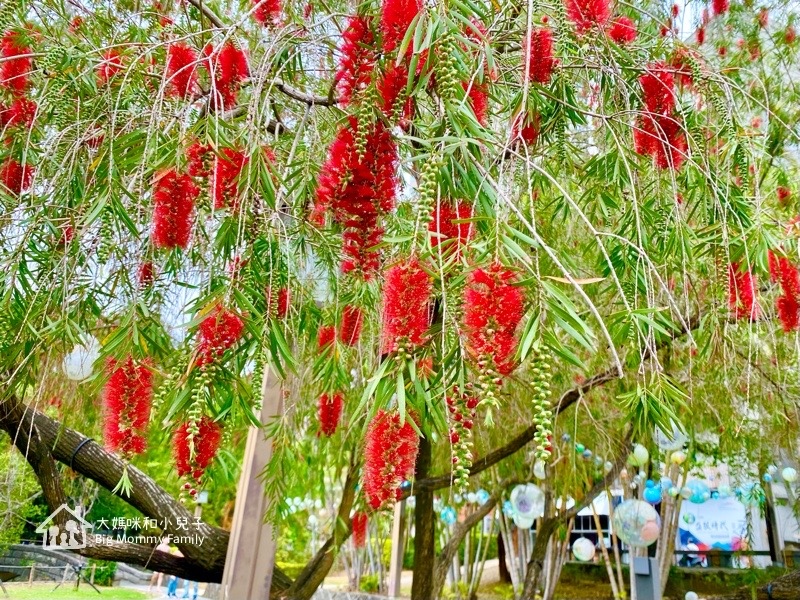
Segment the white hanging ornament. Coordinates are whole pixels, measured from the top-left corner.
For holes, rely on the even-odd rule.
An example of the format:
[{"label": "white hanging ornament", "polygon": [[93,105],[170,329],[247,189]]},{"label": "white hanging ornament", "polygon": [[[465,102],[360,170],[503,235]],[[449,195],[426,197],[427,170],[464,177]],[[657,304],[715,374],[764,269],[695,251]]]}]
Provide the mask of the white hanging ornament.
[{"label": "white hanging ornament", "polygon": [[648,462],[649,458],[649,452],[646,447],[640,444],[635,444],[633,451],[628,460],[631,465],[638,467],[642,467]]},{"label": "white hanging ornament", "polygon": [[667,451],[673,451],[681,449],[687,441],[687,437],[674,421],[670,423],[672,424],[671,432],[667,433],[657,426],[654,431],[654,439],[657,446],[661,449]]},{"label": "white hanging ornament", "polygon": [[585,562],[591,561],[594,557],[596,551],[595,544],[585,537],[581,537],[574,542],[572,546],[572,550],[573,554],[578,561]]},{"label": "white hanging ornament", "polygon": [[64,357],[63,362],[63,370],[67,378],[74,381],[83,381],[89,378],[93,372],[93,366],[95,362],[99,357],[100,351],[100,342],[93,336],[85,336],[80,343],[75,346],[71,352]]},{"label": "white hanging ornament", "polygon": [[788,483],[794,483],[797,479],[798,475],[795,469],[791,467],[787,467],[783,469],[781,475],[783,480]]},{"label": "white hanging ornament", "polygon": [[537,479],[542,480],[546,479],[545,465],[544,461],[538,460],[534,463],[533,472],[534,475]]}]

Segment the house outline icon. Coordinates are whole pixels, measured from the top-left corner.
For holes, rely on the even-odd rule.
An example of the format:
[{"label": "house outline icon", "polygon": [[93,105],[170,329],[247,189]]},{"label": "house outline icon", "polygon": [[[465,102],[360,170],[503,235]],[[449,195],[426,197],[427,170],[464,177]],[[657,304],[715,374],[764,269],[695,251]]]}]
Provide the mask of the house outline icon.
[{"label": "house outline icon", "polygon": [[[36,532],[42,534],[42,544],[44,548],[63,549],[71,550],[85,548],[86,546],[87,529],[93,529],[93,525],[81,517],[66,504],[62,504],[54,511],[36,528]],[[54,523],[50,524],[58,514],[65,510],[72,516],[64,523],[64,529]],[[80,539],[75,538],[79,532]]]}]

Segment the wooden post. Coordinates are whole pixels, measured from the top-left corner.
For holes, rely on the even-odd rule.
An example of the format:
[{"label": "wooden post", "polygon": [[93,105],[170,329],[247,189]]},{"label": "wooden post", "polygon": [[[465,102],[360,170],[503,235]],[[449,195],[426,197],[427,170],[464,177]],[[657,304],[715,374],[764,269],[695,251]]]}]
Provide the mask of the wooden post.
[{"label": "wooden post", "polygon": [[[221,587],[223,600],[240,600],[246,598],[269,599],[274,564],[275,546],[271,524],[263,522],[270,500],[265,494],[260,475],[270,461],[272,454],[272,441],[265,437],[263,429],[252,427],[248,433],[242,471],[238,485],[231,533]],[[281,382],[267,365],[262,384],[262,407],[259,419],[263,425],[270,422],[282,411],[282,397]]]},{"label": "wooden post", "polygon": [[35,577],[35,564],[30,566],[29,583],[30,586],[32,587]]},{"label": "wooden post", "polygon": [[390,567],[388,586],[388,596],[395,599],[401,595],[401,584],[404,552],[405,512],[406,500],[401,500],[395,504],[394,511],[391,544]]},{"label": "wooden post", "polygon": [[96,563],[91,564],[90,582],[93,586],[95,582],[96,568]]}]

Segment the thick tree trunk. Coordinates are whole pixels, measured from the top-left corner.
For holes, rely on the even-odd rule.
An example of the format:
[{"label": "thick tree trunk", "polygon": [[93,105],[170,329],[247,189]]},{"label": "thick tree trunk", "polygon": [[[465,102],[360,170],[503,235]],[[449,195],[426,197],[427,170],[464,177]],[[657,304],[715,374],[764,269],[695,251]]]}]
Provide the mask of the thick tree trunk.
[{"label": "thick tree trunk", "polygon": [[714,597],[711,600],[797,600],[800,596],[800,570],[796,570],[774,580],[768,584],[760,586],[753,594],[750,588],[742,588],[733,593]]},{"label": "thick tree trunk", "polygon": [[522,598],[534,598],[540,586],[549,541],[552,535],[561,519],[557,517],[543,518],[536,532],[535,540],[531,555],[527,565],[526,575],[523,589]]},{"label": "thick tree trunk", "polygon": [[[435,536],[435,515],[433,507],[434,494],[432,490],[415,490],[416,501],[414,515],[415,530],[414,545],[414,565],[411,600],[431,600],[434,596]],[[429,440],[423,437],[420,442],[415,471],[415,479],[419,480],[427,477],[431,466],[432,450]]]}]

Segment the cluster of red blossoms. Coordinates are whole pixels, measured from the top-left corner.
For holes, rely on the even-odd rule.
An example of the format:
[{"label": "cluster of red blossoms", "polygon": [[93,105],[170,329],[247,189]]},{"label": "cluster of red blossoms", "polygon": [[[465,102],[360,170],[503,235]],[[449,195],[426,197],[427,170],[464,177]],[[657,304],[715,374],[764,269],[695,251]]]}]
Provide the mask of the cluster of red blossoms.
[{"label": "cluster of red blossoms", "polygon": [[184,42],[178,42],[170,45],[167,50],[166,73],[168,84],[168,94],[175,97],[184,98],[194,93],[197,89],[197,74],[198,54],[196,50]]},{"label": "cluster of red blossoms", "polygon": [[634,42],[637,36],[637,31],[636,24],[629,18],[624,16],[620,16],[613,21],[607,31],[608,37],[618,44],[623,45]]},{"label": "cluster of red blossoms", "polygon": [[[31,49],[25,42],[21,34],[13,31],[6,31],[0,41],[0,87],[8,91],[13,98],[8,106],[0,101],[0,128],[13,127],[24,127],[29,129],[32,125],[38,108],[36,103],[24,95],[29,87],[29,79],[32,67]],[[11,194],[18,195],[30,187],[35,169],[30,165],[21,163],[12,156],[8,156],[0,166],[0,182]]]},{"label": "cluster of red blossoms", "polygon": [[360,308],[352,305],[346,305],[343,309],[341,319],[339,326],[339,338],[342,343],[349,346],[353,346],[357,344],[360,337],[363,324],[363,313]]},{"label": "cluster of red blossoms", "polygon": [[281,12],[281,5],[280,0],[253,0],[253,2],[256,6],[252,14],[255,20],[265,26],[276,26],[280,24]]},{"label": "cluster of red blossoms", "polygon": [[172,167],[159,175],[154,187],[153,198],[154,206],[152,240],[154,247],[170,249],[178,247],[186,249],[192,229],[195,201],[199,193],[199,189],[188,174],[180,174]]},{"label": "cluster of red blossoms", "polygon": [[149,422],[153,394],[152,371],[146,363],[136,363],[131,356],[122,361],[113,361],[109,363],[110,376],[104,388],[103,394],[104,440],[107,448],[127,456],[143,453],[147,446],[146,431]]},{"label": "cluster of red blossoms", "polygon": [[330,394],[325,393],[320,396],[318,408],[318,414],[320,426],[320,433],[328,437],[332,436],[336,431],[342,415],[344,398],[342,393],[337,392]]},{"label": "cluster of red blossoms", "polygon": [[352,517],[353,540],[355,548],[362,548],[366,545],[366,541],[368,528],[368,515],[362,511],[357,511]]},{"label": "cluster of red blossoms", "polygon": [[118,50],[114,49],[109,49],[103,53],[101,62],[96,66],[96,76],[98,88],[108,84],[123,68],[122,58]]},{"label": "cluster of red blossoms", "polygon": [[[222,435],[222,427],[208,416],[204,416],[196,423],[198,430],[195,435],[191,436],[191,424],[187,422],[176,429],[173,439],[173,449],[176,466],[179,477],[189,476],[195,480],[195,484],[199,485],[203,474],[218,452]],[[184,486],[192,496],[196,495],[196,490],[187,482]]]},{"label": "cluster of red blossoms", "polygon": [[11,92],[14,96],[18,97],[24,94],[28,87],[32,64],[31,49],[24,42],[20,34],[12,31],[6,31],[0,41],[0,86]]},{"label": "cluster of red blossoms", "polygon": [[771,279],[780,284],[782,293],[776,301],[776,309],[785,333],[800,329],[800,271],[788,258],[776,256],[771,250],[768,255]]},{"label": "cluster of red blossoms", "polygon": [[410,413],[402,424],[400,413],[380,410],[369,424],[365,438],[365,455],[363,479],[363,489],[370,506],[376,510],[386,507],[399,498],[401,493],[401,483],[410,477],[413,471],[419,446],[419,437],[408,419],[415,418]]},{"label": "cluster of red blossoms", "polygon": [[672,69],[662,62],[650,66],[640,78],[640,83],[643,93],[644,111],[637,121],[634,131],[634,146],[637,153],[653,157],[655,165],[662,169],[671,168],[676,170],[680,168],[686,156],[687,144],[684,132],[675,112],[676,100],[674,74]]},{"label": "cluster of red blossoms", "polygon": [[341,130],[329,148],[328,156],[320,171],[316,196],[316,211],[331,210],[334,219],[343,229],[343,249],[346,259],[342,266],[343,272],[358,272],[367,280],[379,266],[379,253],[374,247],[382,240],[383,230],[379,224],[379,218],[394,207],[398,156],[396,146],[387,128],[380,122],[376,123],[367,134],[365,151],[360,156],[356,146],[357,120],[352,116]]},{"label": "cluster of red blossoms", "polygon": [[370,82],[375,65],[376,58],[375,41],[369,18],[362,16],[355,16],[350,18],[342,36],[341,56],[335,78],[340,100],[343,105],[349,104],[355,93],[365,88]]},{"label": "cluster of red blossoms", "polygon": [[490,364],[481,364],[491,360],[491,365],[500,375],[507,375],[515,368],[514,357],[517,345],[516,331],[524,312],[524,297],[521,288],[515,285],[516,277],[512,271],[496,263],[487,269],[476,269],[469,276],[464,295],[464,324],[466,329],[468,350],[477,360],[482,371]]},{"label": "cluster of red blossoms", "polygon": [[212,78],[213,105],[216,110],[226,110],[235,107],[242,83],[249,75],[249,68],[246,54],[231,42],[227,42],[220,48],[214,49],[212,45],[206,46],[203,51],[207,59],[207,68]]},{"label": "cluster of red blossoms", "polygon": [[416,15],[422,10],[423,4],[420,0],[382,0],[380,25],[381,29],[383,48],[385,52],[392,52],[400,45]]},{"label": "cluster of red blossoms", "polygon": [[270,287],[266,293],[266,297],[268,314],[270,318],[276,318],[281,319],[285,318],[288,314],[291,303],[291,298],[289,288],[283,287],[274,292]]},{"label": "cluster of red blossoms", "polygon": [[212,362],[240,340],[244,332],[244,322],[235,312],[218,306],[214,311],[201,322],[198,328],[199,339],[197,365],[202,366]]},{"label": "cluster of red blossoms", "polygon": [[433,217],[429,223],[430,241],[432,247],[441,247],[442,254],[446,256],[459,255],[462,247],[467,244],[472,235],[473,230],[472,223],[468,221],[473,217],[471,205],[464,201],[454,204],[442,202],[437,204],[433,213]]},{"label": "cluster of red blossoms", "polygon": [[393,352],[401,354],[410,353],[425,342],[430,322],[430,302],[432,291],[432,280],[422,267],[417,259],[413,257],[397,263],[386,270],[384,279],[381,348],[384,355]]},{"label": "cluster of red blossoms", "polygon": [[230,148],[224,148],[221,155],[214,161],[213,174],[213,192],[212,192],[214,208],[218,210],[229,207],[236,211],[238,207],[238,182],[240,174],[249,161],[243,152]]},{"label": "cluster of red blossoms", "polygon": [[317,346],[319,351],[323,352],[332,347],[336,339],[336,328],[332,325],[323,325],[319,327],[317,334]]},{"label": "cluster of red blossoms", "polygon": [[558,61],[554,58],[554,48],[553,33],[551,29],[543,27],[534,27],[532,30],[525,46],[525,57],[524,61],[525,71],[524,76],[526,80],[545,85],[549,83],[554,69]]},{"label": "cluster of red blossoms", "polygon": [[0,167],[0,181],[5,188],[13,194],[18,195],[30,187],[34,173],[34,168],[30,165],[24,165],[9,155]]},{"label": "cluster of red blossoms", "polygon": [[728,292],[729,306],[733,314],[736,319],[747,319],[754,322],[759,316],[760,311],[756,299],[756,279],[752,272],[748,270],[742,270],[738,262],[734,262],[729,265],[728,272]]},{"label": "cluster of red blossoms", "polygon": [[565,0],[565,5],[568,18],[573,22],[578,33],[583,33],[595,27],[604,28],[611,17],[611,5],[609,0]]}]

